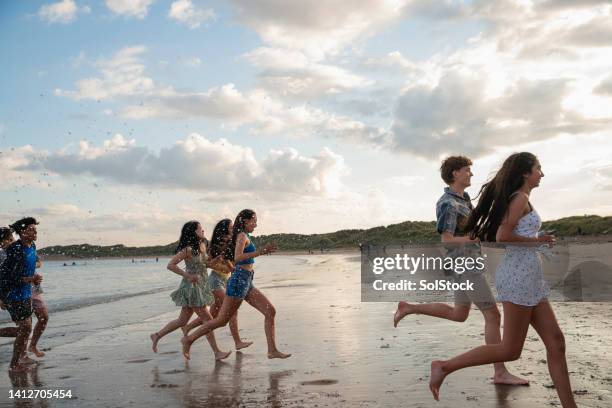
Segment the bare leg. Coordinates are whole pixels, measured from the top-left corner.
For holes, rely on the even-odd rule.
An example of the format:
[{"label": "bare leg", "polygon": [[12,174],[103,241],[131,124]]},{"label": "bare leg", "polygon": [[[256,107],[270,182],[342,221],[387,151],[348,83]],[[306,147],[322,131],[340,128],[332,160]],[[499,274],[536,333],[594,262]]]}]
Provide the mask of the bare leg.
[{"label": "bare leg", "polygon": [[455,304],[451,306],[445,303],[435,303],[411,304],[403,301],[398,303],[397,311],[394,316],[394,327],[397,327],[398,323],[407,315],[412,314],[422,314],[434,317],[442,318],[458,322],[464,322],[468,317],[470,310],[470,304]]},{"label": "bare leg", "polygon": [[8,327],[6,328],[0,328],[0,337],[15,337],[18,335],[19,329],[18,327]]},{"label": "bare leg", "polygon": [[[500,325],[501,321],[501,316],[496,304],[491,307],[483,310],[481,309],[485,322],[485,344],[497,344],[501,343]],[[508,371],[503,362],[494,363],[494,375],[493,380],[494,384],[515,385],[529,385],[528,381],[512,374]]]},{"label": "bare leg", "polygon": [[26,348],[28,339],[30,335],[32,328],[31,318],[23,320],[17,322],[18,332],[14,343],[13,354],[9,368],[10,371],[17,372],[21,372],[27,370],[19,361]]},{"label": "bare leg", "polygon": [[37,344],[45,329],[48,323],[49,316],[47,308],[45,304],[42,308],[35,308],[34,312],[37,318],[37,322],[33,330],[32,336],[28,350],[38,357],[44,357],[45,353],[37,349]]},{"label": "bare leg", "polygon": [[198,315],[197,317],[181,328],[183,332],[184,335],[186,335],[192,330],[196,327],[202,324],[202,320]]},{"label": "bare leg", "polygon": [[548,301],[543,301],[536,306],[533,311],[531,323],[534,328],[544,343],[547,351],[547,361],[550,375],[557,391],[561,403],[564,408],[575,408],[576,404],[572,393],[565,353],[565,341],[564,336],[558,324],[552,308]]},{"label": "bare leg", "polygon": [[178,318],[168,323],[163,329],[158,332],[151,334],[150,337],[152,341],[152,348],[155,353],[157,353],[157,345],[160,339],[166,335],[183,326],[188,323],[190,318],[193,313],[193,309],[189,307],[182,307],[181,312]]},{"label": "bare leg", "polygon": [[430,389],[435,399],[439,400],[439,389],[445,377],[451,373],[462,368],[506,361],[512,361],[518,359],[522,351],[523,345],[531,319],[533,307],[522,306],[507,302],[503,302],[504,316],[504,334],[501,343],[497,344],[489,344],[477,347],[467,352],[446,361],[433,361],[431,364]]},{"label": "bare leg", "polygon": [[276,346],[275,341],[275,318],[276,310],[269,300],[256,288],[252,288],[245,299],[248,303],[263,314],[265,318],[264,325],[268,348],[268,358],[287,358],[291,356],[291,354],[286,354],[279,351]]},{"label": "bare leg", "polygon": [[[232,337],[235,343],[236,350],[242,349],[252,345],[253,342],[246,342],[241,340],[239,333],[237,319],[237,310],[231,317],[229,321],[229,326]],[[212,316],[215,317],[217,316],[221,308],[225,294],[222,289],[217,289],[213,291],[215,302],[211,306],[210,311]]]},{"label": "bare leg", "polygon": [[241,298],[226,296],[224,299],[221,309],[217,317],[209,321],[205,322],[193,333],[182,338],[181,341],[183,350],[183,354],[186,359],[191,358],[189,353],[192,343],[202,336],[219,327],[226,325],[231,317],[236,311],[242,302]]},{"label": "bare leg", "polygon": [[[231,353],[231,351],[225,352],[220,350],[216,342],[216,339],[213,331],[212,331],[205,335],[215,355],[215,360],[222,360],[228,357]],[[205,306],[201,308],[194,308],[194,310],[198,316],[203,322],[212,320],[212,317]]]}]

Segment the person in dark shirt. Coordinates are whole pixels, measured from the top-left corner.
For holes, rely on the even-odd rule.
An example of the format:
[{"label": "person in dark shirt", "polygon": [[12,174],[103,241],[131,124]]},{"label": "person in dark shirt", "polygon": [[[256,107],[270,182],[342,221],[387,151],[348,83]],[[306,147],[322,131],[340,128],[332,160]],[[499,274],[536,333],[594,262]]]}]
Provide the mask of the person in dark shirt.
[{"label": "person in dark shirt", "polygon": [[[0,227],[0,267],[6,258],[6,248],[11,245],[14,241],[13,233],[10,227]],[[18,327],[6,327],[0,328],[0,337],[16,337],[18,332]],[[0,309],[5,310],[4,304],[0,300]]]},{"label": "person in dark shirt", "polygon": [[31,217],[27,217],[12,224],[11,228],[21,237],[6,249],[6,259],[0,267],[0,299],[18,327],[18,332],[14,345],[13,354],[9,368],[11,372],[24,372],[28,368],[19,361],[25,350],[32,327],[31,317],[32,313],[32,284],[40,284],[43,276],[35,273],[37,260],[36,247],[34,243],[37,238],[37,220]]}]

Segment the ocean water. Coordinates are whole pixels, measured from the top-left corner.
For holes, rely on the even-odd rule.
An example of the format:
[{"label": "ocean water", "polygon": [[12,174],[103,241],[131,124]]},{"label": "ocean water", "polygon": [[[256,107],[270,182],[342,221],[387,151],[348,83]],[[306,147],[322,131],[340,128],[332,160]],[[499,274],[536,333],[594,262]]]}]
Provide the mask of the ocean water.
[{"label": "ocean water", "polygon": [[[74,261],[76,265],[72,265],[72,261],[46,261],[37,272],[43,275],[42,287],[44,292],[43,296],[49,308],[50,313],[56,313],[103,303],[108,303],[135,296],[141,296],[171,289],[176,285],[181,277],[166,269],[169,258],[160,258],[157,263],[154,257],[150,259],[139,259],[134,263],[129,259],[119,259],[81,260]],[[8,313],[4,312],[0,314],[0,324],[10,321]]]},{"label": "ocean water", "polygon": [[[50,321],[41,343],[53,345],[77,340],[84,335],[125,325],[135,324],[150,319],[154,319],[163,314],[176,311],[178,316],[179,308],[172,302],[169,295],[179,284],[182,278],[166,268],[170,257],[160,257],[158,262],[155,258],[136,259],[133,264],[131,258],[119,259],[75,260],[76,265],[72,265],[72,261],[46,261],[38,271],[44,278],[42,285],[44,299],[48,306],[50,314]],[[258,259],[255,278],[256,287],[263,289],[267,288],[272,290],[281,289],[283,285],[308,285],[297,280],[294,272],[298,266],[308,269],[308,261],[301,257],[276,255]],[[7,311],[0,311],[0,326],[13,326]],[[5,355],[9,350],[10,339],[0,339],[0,356]],[[308,274],[298,274],[307,280]],[[358,263],[354,264],[358,272]]]}]

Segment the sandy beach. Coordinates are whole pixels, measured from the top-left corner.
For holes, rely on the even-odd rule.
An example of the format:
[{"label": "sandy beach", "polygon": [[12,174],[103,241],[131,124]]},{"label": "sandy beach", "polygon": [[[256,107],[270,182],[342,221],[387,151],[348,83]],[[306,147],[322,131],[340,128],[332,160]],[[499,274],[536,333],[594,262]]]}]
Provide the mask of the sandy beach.
[{"label": "sandy beach", "polygon": [[[508,365],[513,372],[527,377],[532,383],[528,388],[491,385],[492,366],[477,367],[463,370],[449,377],[442,389],[441,402],[435,404],[428,390],[429,363],[433,359],[445,358],[483,343],[483,319],[476,309],[463,325],[421,316],[409,316],[394,330],[392,323],[395,303],[360,303],[359,258],[354,253],[266,257],[259,262],[254,281],[277,307],[277,339],[280,350],[294,354],[287,360],[267,360],[262,316],[245,303],[240,309],[239,322],[243,338],[254,341],[254,345],[216,364],[208,344],[201,340],[192,347],[192,358],[188,363],[181,357],[178,331],[162,339],[159,354],[152,353],[148,336],[179,313],[169,299],[169,289],[55,313],[41,342],[48,355],[27,375],[11,376],[7,374],[10,349],[8,339],[1,340],[0,406],[149,407],[185,406],[190,407],[258,407],[262,406],[329,407],[343,406],[368,407],[536,407],[559,406],[547,369],[544,347],[531,328],[521,359]],[[568,364],[579,407],[604,407],[612,406],[612,360],[607,352],[612,341],[611,303],[554,303],[554,308],[566,336]],[[73,399],[29,400],[9,400],[9,390],[16,387],[71,390]],[[233,345],[227,327],[217,330],[217,339],[222,349],[231,350]]]}]

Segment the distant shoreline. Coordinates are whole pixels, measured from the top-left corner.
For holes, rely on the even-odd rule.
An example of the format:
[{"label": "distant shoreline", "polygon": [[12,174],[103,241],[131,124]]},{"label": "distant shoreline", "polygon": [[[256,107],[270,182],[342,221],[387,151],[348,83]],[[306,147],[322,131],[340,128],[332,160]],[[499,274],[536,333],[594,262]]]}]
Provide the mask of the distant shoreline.
[{"label": "distant shoreline", "polygon": [[[73,257],[61,255],[46,255],[42,256],[42,260],[55,261],[64,261],[68,262],[77,261],[95,260],[124,259],[131,262],[133,258],[138,264],[142,260],[154,260],[156,258],[169,258],[173,255],[163,254],[157,255],[121,256],[80,257]],[[327,249],[322,252],[319,250],[313,250],[311,254],[305,250],[279,250],[274,254],[287,256],[288,255],[312,255],[335,254],[359,254],[358,248],[352,247],[339,248]],[[612,234],[607,234],[603,235],[585,235],[562,237],[557,238],[558,243],[585,244],[612,242]]]}]

